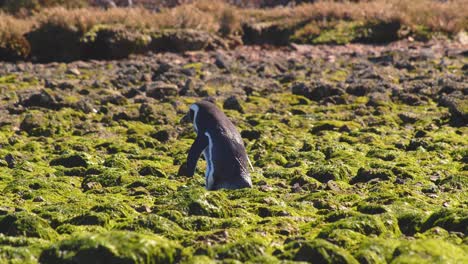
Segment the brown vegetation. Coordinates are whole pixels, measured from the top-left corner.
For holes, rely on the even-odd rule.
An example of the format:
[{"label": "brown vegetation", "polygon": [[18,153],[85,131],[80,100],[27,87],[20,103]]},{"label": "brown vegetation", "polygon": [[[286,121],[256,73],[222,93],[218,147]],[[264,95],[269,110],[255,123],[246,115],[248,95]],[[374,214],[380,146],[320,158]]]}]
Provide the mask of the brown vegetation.
[{"label": "brown vegetation", "polygon": [[[276,30],[281,31],[280,46],[294,40],[303,43],[317,43],[312,40],[318,37],[321,33],[339,26],[343,26],[343,22],[357,22],[359,34],[340,41],[331,41],[331,43],[345,43],[349,41],[359,41],[365,39],[369,26],[371,31],[377,28],[379,36],[387,33],[385,25],[392,25],[392,37],[383,39],[384,42],[411,35],[425,36],[418,39],[428,39],[433,32],[441,32],[450,36],[468,29],[468,9],[462,7],[468,6],[468,0],[454,0],[445,2],[430,0],[407,1],[399,0],[382,0],[350,2],[346,1],[322,1],[290,7],[279,7],[267,9],[249,8],[251,9],[240,8],[221,1],[198,0],[172,8],[163,8],[158,12],[139,7],[133,8],[112,8],[108,10],[90,7],[84,8],[75,8],[86,2],[81,0],[68,1],[56,0],[23,0],[15,3],[23,2],[30,4],[38,3],[48,7],[67,2],[68,5],[43,9],[36,12],[23,12],[14,16],[0,13],[0,49],[4,52],[12,49],[23,58],[29,51],[28,45],[34,46],[34,43],[27,43],[24,38],[25,34],[37,32],[43,33],[50,32],[49,27],[53,28],[52,33],[61,30],[75,33],[81,37],[97,26],[105,26],[147,33],[168,29],[194,29],[226,36],[242,33],[241,25],[273,25],[266,37],[277,35]],[[3,2],[6,8],[11,1],[7,0]],[[254,42],[249,43],[270,43],[266,41]],[[346,30],[350,25],[344,25]]]}]

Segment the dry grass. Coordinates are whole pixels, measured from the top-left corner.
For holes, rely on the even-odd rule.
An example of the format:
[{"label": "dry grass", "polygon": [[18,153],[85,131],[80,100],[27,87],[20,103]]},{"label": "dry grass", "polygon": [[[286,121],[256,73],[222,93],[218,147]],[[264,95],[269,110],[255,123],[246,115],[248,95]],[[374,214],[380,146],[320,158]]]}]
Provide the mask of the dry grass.
[{"label": "dry grass", "polygon": [[455,0],[444,2],[432,0],[417,0],[413,1],[397,0],[375,0],[373,1],[361,1],[356,3],[350,2],[321,1],[311,4],[306,4],[291,8],[257,9],[251,9],[243,11],[242,15],[246,20],[269,21],[284,23],[293,23],[297,21],[303,21],[338,20],[361,20],[400,21],[401,23],[410,27],[420,26],[424,26],[433,31],[441,31],[449,33],[453,33],[468,29],[468,0]]},{"label": "dry grass", "polygon": [[382,0],[351,2],[318,1],[312,4],[306,4],[290,8],[256,9],[241,9],[230,5],[222,1],[197,0],[192,3],[169,9],[164,9],[157,13],[141,8],[116,8],[108,10],[90,8],[66,9],[62,7],[50,8],[20,19],[0,12],[0,43],[13,36],[20,36],[37,26],[54,25],[76,31],[85,32],[97,24],[118,25],[133,29],[150,30],[165,28],[189,28],[221,33],[227,35],[238,31],[242,22],[264,22],[268,21],[287,25],[293,23],[308,21],[316,21],[318,25],[327,21],[340,20],[357,20],[366,21],[370,20],[391,21],[398,21],[411,28],[423,26],[431,31],[440,31],[452,34],[468,29],[468,0],[454,0],[443,3],[439,1],[429,0],[417,0],[413,1],[397,0]]},{"label": "dry grass", "polygon": [[34,23],[32,19],[19,19],[11,15],[0,12],[0,45],[9,39],[22,37],[24,34],[31,30]]}]

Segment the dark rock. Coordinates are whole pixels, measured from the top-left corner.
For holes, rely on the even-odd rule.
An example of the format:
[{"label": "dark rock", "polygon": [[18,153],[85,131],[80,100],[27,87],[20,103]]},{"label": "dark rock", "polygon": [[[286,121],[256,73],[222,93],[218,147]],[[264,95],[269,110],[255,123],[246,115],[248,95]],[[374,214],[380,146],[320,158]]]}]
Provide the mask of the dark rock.
[{"label": "dark rock", "polygon": [[442,227],[448,231],[455,232],[459,232],[465,235],[468,234],[468,214],[466,210],[460,209],[442,209],[431,214],[427,220],[421,225],[421,230],[424,231],[436,226]]},{"label": "dark rock", "polygon": [[292,86],[292,93],[296,95],[301,95],[307,98],[312,100],[319,101],[323,99],[332,96],[345,94],[343,90],[337,87],[318,81],[316,82],[312,82],[308,84],[302,83],[297,83]]},{"label": "dark rock", "polygon": [[126,96],[124,97],[131,99],[129,98],[133,98],[141,93],[140,92],[139,90],[134,88],[131,88],[123,92],[123,96]]},{"label": "dark rock", "polygon": [[150,135],[151,137],[156,139],[161,142],[165,142],[169,141],[172,136],[170,132],[167,130],[163,130],[153,133]]},{"label": "dark rock", "polygon": [[0,218],[0,234],[3,234],[7,236],[15,236],[19,237],[22,236],[42,238],[47,240],[54,239],[57,235],[56,233],[45,220],[33,214],[25,212],[16,212],[18,213],[9,214],[2,218]]},{"label": "dark rock", "polygon": [[385,93],[373,92],[368,95],[369,96],[369,100],[367,104],[369,106],[375,106],[373,107],[385,105],[387,103],[391,101],[390,97]]},{"label": "dark rock", "polygon": [[452,122],[456,123],[457,124],[464,125],[468,124],[468,100],[466,99],[462,100],[448,96],[442,96],[439,100],[439,105],[443,106],[448,107],[449,111],[451,115]]},{"label": "dark rock", "polygon": [[357,173],[357,175],[350,180],[350,184],[353,184],[361,182],[368,182],[374,179],[383,180],[389,180],[392,175],[393,174],[389,171],[384,169],[368,169],[360,168]]},{"label": "dark rock", "polygon": [[87,159],[81,155],[77,154],[72,154],[70,155],[66,155],[52,160],[50,163],[51,166],[63,166],[67,168],[82,167],[88,167],[89,164]]},{"label": "dark rock", "polygon": [[49,109],[57,109],[61,107],[61,106],[53,96],[46,91],[42,89],[39,93],[35,93],[31,95],[26,98],[21,98],[24,96],[20,96],[20,100],[19,104],[20,104],[25,107],[41,107]]},{"label": "dark rock", "polygon": [[49,122],[46,119],[42,113],[37,113],[33,114],[27,113],[29,114],[26,114],[23,120],[20,125],[20,129],[23,131],[27,132],[30,136],[49,136],[51,135],[55,132],[54,128],[49,126]]},{"label": "dark rock", "polygon": [[150,165],[145,165],[147,166],[143,166],[139,171],[139,174],[142,176],[155,176],[161,178],[165,178],[167,177],[165,173],[158,168],[155,167]]},{"label": "dark rock", "polygon": [[178,52],[192,51],[199,50],[203,50],[210,47],[221,46],[225,45],[223,41],[211,34],[206,32],[190,29],[178,29],[176,30],[167,30],[153,34],[152,39],[150,45],[150,50],[161,52],[161,51]]},{"label": "dark rock", "polygon": [[387,212],[387,210],[382,205],[365,203],[359,203],[357,207],[357,211],[358,211],[365,214],[381,214]]},{"label": "dark rock", "polygon": [[5,157],[5,161],[7,162],[8,168],[14,168],[15,164],[16,166],[17,161],[15,157],[11,154],[7,154]]},{"label": "dark rock", "polygon": [[224,101],[223,106],[224,109],[228,109],[235,110],[241,113],[243,113],[244,112],[242,106],[239,101],[239,99],[235,96],[230,96]]},{"label": "dark rock", "polygon": [[218,68],[223,69],[230,69],[230,63],[228,62],[226,57],[220,54],[217,54],[215,60],[215,64]]},{"label": "dark rock", "polygon": [[322,131],[336,131],[340,128],[339,127],[332,123],[324,123],[316,125],[309,131],[313,134],[317,134]]},{"label": "dark rock", "polygon": [[421,147],[425,149],[430,150],[431,149],[433,144],[428,141],[427,139],[421,138],[414,138],[416,139],[411,139],[407,147],[406,148],[407,151],[414,151]]},{"label": "dark rock", "polygon": [[260,131],[252,130],[243,130],[241,133],[242,138],[245,138],[250,140],[259,139],[261,135],[261,133]]},{"label": "dark rock", "polygon": [[291,245],[287,244],[291,248],[299,248],[292,258],[296,261],[301,261],[313,263],[338,263],[342,264],[347,263],[359,263],[350,253],[343,249],[323,239],[315,239],[311,241],[306,241],[292,242]]},{"label": "dark rock", "polygon": [[153,121],[157,118],[157,114],[153,106],[147,103],[144,103],[140,106],[139,111],[139,119],[144,122],[149,122]]},{"label": "dark rock", "polygon": [[402,102],[408,105],[415,106],[422,105],[423,103],[420,96],[410,93],[401,93],[398,95],[398,99]]},{"label": "dark rock", "polygon": [[373,81],[367,80],[365,79],[358,82],[349,84],[349,85],[346,90],[347,93],[352,95],[359,96],[363,96],[373,91],[377,91],[377,84]]},{"label": "dark rock", "polygon": [[81,186],[82,187],[84,191],[94,190],[98,190],[102,189],[102,185],[98,182],[95,182],[91,181],[86,183]]},{"label": "dark rock", "polygon": [[290,37],[294,34],[295,28],[294,26],[288,26],[275,23],[268,23],[266,22],[264,23],[251,24],[247,23],[242,26],[243,35],[242,38],[243,43],[250,45],[253,44],[268,44],[281,46],[282,45],[288,45],[290,42]]},{"label": "dark rock", "polygon": [[[42,251],[38,261],[41,263],[74,263],[78,264],[91,263],[143,263],[147,262],[162,263],[176,263],[181,257],[182,251],[182,247],[168,239],[162,237],[142,234],[130,231],[112,231],[100,233],[89,233],[76,237],[72,237],[62,240]],[[66,256],[62,252],[67,252]]]},{"label": "dark rock", "polygon": [[124,105],[128,103],[128,101],[125,97],[120,94],[116,93],[116,94],[109,95],[101,99],[101,104],[104,105],[109,104],[120,105]]},{"label": "dark rock", "polygon": [[92,212],[77,216],[71,219],[69,222],[74,225],[90,225],[105,226],[108,222],[109,220],[107,215],[102,213],[95,213]]},{"label": "dark rock", "polygon": [[408,123],[412,124],[418,121],[419,119],[419,118],[416,114],[409,112],[402,112],[404,113],[399,113],[398,116],[403,122],[403,123],[408,124]]},{"label": "dark rock", "polygon": [[177,85],[160,82],[155,82],[150,84],[144,85],[146,86],[145,90],[148,97],[151,97],[157,99],[164,99],[170,96],[177,96],[178,94],[178,89]]},{"label": "dark rock", "polygon": [[138,54],[149,50],[149,45],[151,40],[150,36],[135,30],[131,30],[124,28],[113,26],[111,27],[99,25],[89,31],[95,33],[85,37],[83,41],[87,43],[84,48],[85,51],[83,55],[85,58],[96,59],[120,59],[128,57],[131,54]]},{"label": "dark rock", "polygon": [[44,202],[45,200],[42,196],[38,196],[32,199],[34,200],[31,201],[36,202]]}]

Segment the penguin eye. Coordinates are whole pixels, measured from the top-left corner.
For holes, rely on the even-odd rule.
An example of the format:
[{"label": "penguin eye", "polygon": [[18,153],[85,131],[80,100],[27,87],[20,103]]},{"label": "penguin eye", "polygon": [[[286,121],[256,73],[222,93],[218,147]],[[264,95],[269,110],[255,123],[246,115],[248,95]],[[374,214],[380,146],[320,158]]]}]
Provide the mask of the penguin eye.
[{"label": "penguin eye", "polygon": [[194,112],[191,108],[189,113],[190,115],[190,120],[193,121],[194,119]]}]

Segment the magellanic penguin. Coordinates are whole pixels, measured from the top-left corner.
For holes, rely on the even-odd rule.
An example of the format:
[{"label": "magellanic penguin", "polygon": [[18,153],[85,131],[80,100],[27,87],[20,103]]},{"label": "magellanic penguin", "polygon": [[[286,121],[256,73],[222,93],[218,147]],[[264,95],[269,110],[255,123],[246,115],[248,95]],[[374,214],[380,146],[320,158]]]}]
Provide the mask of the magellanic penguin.
[{"label": "magellanic penguin", "polygon": [[236,128],[224,113],[212,103],[208,101],[200,101],[191,105],[189,111],[181,120],[181,122],[192,122],[197,136],[189,151],[186,164],[182,166],[178,175],[193,176],[195,172],[197,162],[202,152],[203,152],[207,165],[205,176],[206,190],[251,188],[252,184],[248,167],[253,168],[247,155],[246,150],[241,137]]}]

